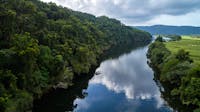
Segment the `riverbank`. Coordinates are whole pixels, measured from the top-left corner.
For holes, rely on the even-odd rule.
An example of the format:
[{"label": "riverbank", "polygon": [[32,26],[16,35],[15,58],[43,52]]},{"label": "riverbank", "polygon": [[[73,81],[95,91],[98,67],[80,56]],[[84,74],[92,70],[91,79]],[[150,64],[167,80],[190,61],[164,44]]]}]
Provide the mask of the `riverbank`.
[{"label": "riverbank", "polygon": [[[84,76],[82,75],[74,81],[74,85],[66,89],[59,89],[52,91],[45,95],[39,100],[35,102],[33,112],[62,112],[66,111],[87,112],[115,112],[120,111],[124,112],[128,111],[143,112],[149,111],[156,112],[172,112],[172,110],[163,99],[161,96],[159,88],[154,79],[153,73],[152,69],[148,66],[147,62],[146,53],[148,48],[148,44],[144,46],[140,46],[130,47],[131,46],[123,47],[119,47],[111,49],[101,57],[106,57],[101,62],[100,66],[95,71],[100,74],[94,74],[94,71]],[[121,48],[121,53],[119,54],[118,48]]]},{"label": "riverbank", "polygon": [[[33,111],[32,109],[33,112],[48,111],[52,112],[61,110],[64,111],[73,111],[73,107],[74,107],[73,101],[78,97],[80,98],[84,98],[85,97],[82,93],[82,91],[88,87],[89,80],[95,75],[95,71],[100,65],[100,63],[104,61],[104,60],[116,58],[123,54],[129,53],[134,49],[148,45],[150,42],[151,41],[141,42],[138,41],[138,42],[126,44],[122,44],[113,46],[109,49],[105,50],[99,57],[96,65],[91,66],[89,73],[86,73],[78,75],[78,74],[74,77],[72,82],[73,84],[67,88],[64,89],[60,88],[54,89],[50,89],[49,91],[42,95],[42,97],[34,100]],[[51,109],[48,108],[51,103],[56,104],[51,106]],[[61,106],[59,108],[55,105],[58,104]],[[63,99],[67,99],[68,100],[63,100]]]},{"label": "riverbank", "polygon": [[187,39],[183,38],[182,40],[178,41],[163,42],[162,40],[158,39],[153,43],[149,46],[149,48],[147,56],[150,60],[149,65],[154,69],[156,78],[160,81],[163,86],[165,90],[165,92],[163,92],[164,96],[164,97],[168,102],[174,109],[182,112],[195,111],[195,112],[199,111],[200,107],[200,85],[199,87],[200,81],[200,77],[199,79],[200,71],[200,66],[196,63],[198,63],[196,56],[196,54],[194,57],[195,52],[192,52],[196,50],[196,49],[187,46],[190,46],[191,42],[194,44],[193,42],[197,42],[197,40]]},{"label": "riverbank", "polygon": [[65,7],[58,6],[54,3],[45,3],[38,0],[5,0],[0,5],[1,9],[0,16],[2,25],[0,27],[0,82],[0,112],[22,112],[32,107],[32,103],[33,99],[40,98],[42,94],[54,86],[54,88],[61,87],[63,88],[71,86],[73,78],[79,75],[87,74],[92,67],[97,64],[98,59],[101,54],[112,46],[130,43],[150,41],[152,36],[149,33],[126,26],[116,19],[112,19],[105,16],[97,17],[93,15],[71,10]]}]

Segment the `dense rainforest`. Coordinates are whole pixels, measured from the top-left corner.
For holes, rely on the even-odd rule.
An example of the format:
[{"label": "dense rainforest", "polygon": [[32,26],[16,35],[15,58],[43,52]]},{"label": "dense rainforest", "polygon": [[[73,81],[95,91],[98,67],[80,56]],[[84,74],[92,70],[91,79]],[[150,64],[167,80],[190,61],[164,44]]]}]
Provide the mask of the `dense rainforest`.
[{"label": "dense rainforest", "polygon": [[97,64],[97,60],[102,53],[109,48],[118,44],[132,44],[140,42],[145,43],[151,42],[151,34],[123,25],[120,21],[103,16],[99,17],[96,17],[92,15],[74,11],[70,9],[51,3],[44,3],[38,0],[1,0],[0,3],[0,112],[22,112],[31,108],[33,99],[41,96],[46,91],[54,86],[62,86],[67,87],[71,85],[73,77],[88,73],[92,65]]},{"label": "dense rainforest", "polygon": [[[166,47],[162,38],[162,36],[159,36],[154,43],[152,43],[149,47],[148,53],[147,56],[150,60],[150,64],[152,67],[156,72],[156,77],[162,84],[165,90],[164,95],[164,97],[173,108],[178,110],[181,112],[186,112],[190,111],[199,112],[200,110],[200,65],[195,63],[194,62],[189,55],[189,52],[182,49],[181,49],[176,53],[174,54],[169,51]],[[176,41],[180,40],[180,38],[176,38],[175,41]]]}]

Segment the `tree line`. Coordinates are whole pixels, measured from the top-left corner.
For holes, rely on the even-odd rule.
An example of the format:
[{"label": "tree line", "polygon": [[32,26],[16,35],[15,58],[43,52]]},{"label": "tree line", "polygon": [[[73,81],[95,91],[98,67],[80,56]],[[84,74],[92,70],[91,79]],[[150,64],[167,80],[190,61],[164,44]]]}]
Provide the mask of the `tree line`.
[{"label": "tree line", "polygon": [[[200,65],[193,63],[193,61],[190,57],[188,52],[183,49],[180,49],[177,53],[173,54],[166,48],[161,36],[159,36],[154,43],[152,43],[149,47],[149,48],[147,56],[150,60],[150,64],[155,71],[156,71],[156,75],[157,79],[161,82],[165,90],[167,96],[164,96],[171,106],[175,105],[175,107],[174,108],[180,110],[178,111],[185,112],[190,111],[199,112],[200,110]],[[175,104],[177,99],[178,100],[180,104],[180,105]],[[176,108],[179,107],[181,108]]]}]

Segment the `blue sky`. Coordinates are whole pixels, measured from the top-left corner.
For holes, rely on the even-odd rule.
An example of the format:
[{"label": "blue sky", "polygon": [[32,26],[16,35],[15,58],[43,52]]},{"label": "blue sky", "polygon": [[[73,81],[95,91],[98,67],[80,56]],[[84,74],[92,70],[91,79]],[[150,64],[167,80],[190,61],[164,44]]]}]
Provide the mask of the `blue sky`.
[{"label": "blue sky", "polygon": [[77,11],[86,12],[94,15],[99,16],[105,15],[109,17],[114,18],[121,20],[124,24],[129,25],[152,25],[156,24],[173,25],[179,25],[177,26],[185,25],[200,26],[200,0],[41,0],[45,2],[49,2],[51,1],[63,6],[70,8]]}]

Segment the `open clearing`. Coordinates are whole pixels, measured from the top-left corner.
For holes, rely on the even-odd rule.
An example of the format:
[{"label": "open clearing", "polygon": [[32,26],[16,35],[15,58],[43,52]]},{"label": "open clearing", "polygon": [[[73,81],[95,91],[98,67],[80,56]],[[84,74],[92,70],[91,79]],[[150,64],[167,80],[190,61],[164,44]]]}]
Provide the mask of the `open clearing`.
[{"label": "open clearing", "polygon": [[191,57],[194,61],[194,63],[199,64],[200,64],[200,38],[194,38],[190,36],[182,36],[182,39],[179,41],[175,41],[165,42],[166,47],[173,53],[178,53],[176,52],[180,49],[184,49],[185,51],[189,51]]}]

